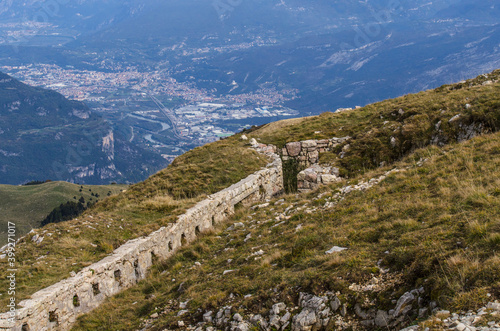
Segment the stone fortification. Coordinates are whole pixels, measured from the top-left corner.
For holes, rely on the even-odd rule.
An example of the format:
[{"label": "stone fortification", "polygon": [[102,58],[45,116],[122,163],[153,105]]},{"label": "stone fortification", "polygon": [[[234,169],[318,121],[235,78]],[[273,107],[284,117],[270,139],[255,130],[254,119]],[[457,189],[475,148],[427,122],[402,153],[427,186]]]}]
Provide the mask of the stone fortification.
[{"label": "stone fortification", "polygon": [[342,180],[339,174],[339,169],[335,167],[327,166],[320,166],[319,164],[315,164],[299,172],[297,179],[298,192],[304,192],[317,189],[321,185],[327,185],[333,183],[338,182]]},{"label": "stone fortification", "polygon": [[319,165],[319,157],[320,153],[332,151],[333,149],[349,140],[351,137],[345,137],[341,138],[335,138],[319,140],[308,140],[297,142],[292,142],[288,143],[281,150],[283,161],[293,159],[298,162],[298,167],[303,170],[298,173],[297,180],[297,184],[299,192],[303,192],[316,189],[321,185],[325,185],[341,181],[338,168],[328,166],[324,167]]},{"label": "stone fortification", "polygon": [[284,161],[291,159],[296,159],[299,163],[301,167],[308,167],[313,164],[317,164],[319,160],[319,153],[330,151],[334,148],[351,138],[349,137],[342,138],[335,138],[319,140],[308,140],[297,142],[291,142],[286,144],[284,148],[282,148],[281,153]]},{"label": "stone fortification", "polygon": [[82,270],[74,276],[59,282],[32,295],[31,299],[20,302],[14,322],[10,321],[11,315],[6,313],[0,315],[0,330],[28,331],[57,330],[66,330],[76,321],[77,317],[88,312],[97,307],[106,299],[135,284],[146,276],[148,270],[156,259],[165,259],[171,256],[179,247],[194,240],[198,234],[209,229],[233,213],[235,204],[270,198],[282,191],[283,187],[281,158],[275,154],[276,149],[272,146],[260,145],[253,147],[273,160],[267,167],[198,203],[179,217],[176,223],[160,229],[146,237],[131,240],[117,249],[108,257]]}]

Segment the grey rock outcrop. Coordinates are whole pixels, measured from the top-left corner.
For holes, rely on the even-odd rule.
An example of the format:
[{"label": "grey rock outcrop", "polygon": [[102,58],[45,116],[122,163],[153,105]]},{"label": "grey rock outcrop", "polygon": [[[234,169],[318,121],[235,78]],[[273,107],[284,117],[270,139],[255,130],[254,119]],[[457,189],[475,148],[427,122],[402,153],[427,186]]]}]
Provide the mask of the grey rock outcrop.
[{"label": "grey rock outcrop", "polygon": [[299,192],[317,189],[321,185],[327,185],[333,183],[338,182],[342,180],[339,176],[339,169],[334,167],[325,166],[325,167],[315,164],[304,170],[300,171],[297,177],[297,183]]},{"label": "grey rock outcrop", "polygon": [[[487,305],[475,311],[471,311],[458,313],[450,313],[449,311],[439,310],[436,309],[435,316],[431,317],[427,322],[430,322],[436,329],[443,330],[468,331],[496,331],[500,330],[500,303],[497,301],[488,303]],[[403,331],[423,331],[428,329],[418,326],[413,326],[400,330]]]},{"label": "grey rock outcrop", "polygon": [[304,331],[326,329],[330,322],[332,316],[340,306],[340,302],[336,296],[332,293],[328,293],[324,296],[317,296],[305,293],[300,293],[299,300],[299,304],[302,309],[300,313],[292,318],[292,331]]},{"label": "grey rock outcrop", "polygon": [[[212,326],[216,326],[218,330],[232,331],[237,330],[251,330],[256,328],[263,331],[282,330],[303,331],[350,330],[368,330],[381,328],[395,330],[399,330],[410,322],[409,316],[415,316],[420,309],[431,310],[436,308],[435,303],[424,306],[425,300],[421,299],[425,292],[422,287],[405,293],[399,299],[394,301],[394,308],[388,312],[377,308],[363,300],[347,310],[347,302],[343,302],[338,298],[343,296],[339,293],[327,292],[320,295],[300,292],[297,304],[280,302],[273,305],[267,313],[243,316],[238,313],[232,315],[232,311],[241,311],[242,307],[234,306],[225,306],[219,309],[214,320],[210,310],[203,315],[203,322],[196,324],[204,330],[209,330]],[[352,284],[349,288],[356,292],[363,293],[367,291],[378,291],[382,288],[372,285],[381,283],[375,278],[366,285]],[[500,310],[500,304],[492,303],[478,314],[484,314],[487,308],[489,312],[494,309]],[[425,313],[419,318],[425,317]]]}]

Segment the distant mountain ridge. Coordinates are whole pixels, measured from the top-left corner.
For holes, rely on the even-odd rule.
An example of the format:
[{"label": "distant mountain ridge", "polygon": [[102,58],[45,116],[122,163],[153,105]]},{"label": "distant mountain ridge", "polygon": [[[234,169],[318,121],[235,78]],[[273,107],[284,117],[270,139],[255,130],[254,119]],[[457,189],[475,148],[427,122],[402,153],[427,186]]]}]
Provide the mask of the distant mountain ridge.
[{"label": "distant mountain ridge", "polygon": [[19,184],[32,180],[60,180],[85,184],[106,184],[114,181],[123,182],[134,182],[144,179],[154,171],[165,166],[166,162],[163,158],[129,143],[100,116],[94,113],[84,103],[68,100],[58,93],[44,89],[28,86],[5,74],[0,73],[0,184]]},{"label": "distant mountain ridge", "polygon": [[[286,104],[306,114],[370,103],[404,94],[432,88],[493,70],[498,67],[499,61],[497,55],[500,7],[490,0],[479,4],[468,0],[408,1],[371,0],[360,2],[314,0],[304,4],[297,0],[237,2],[196,0],[184,1],[172,0],[158,3],[152,1],[146,3],[141,12],[94,33],[83,36],[67,46],[97,51],[104,47],[132,62],[137,62],[137,51],[154,64],[167,60],[170,67],[181,68],[172,72],[177,80],[185,82],[194,81],[198,87],[216,91],[216,95],[251,93],[270,86],[297,89],[299,98]],[[196,50],[261,42],[261,46],[245,47],[223,52],[210,51],[198,54]]]},{"label": "distant mountain ridge", "polygon": [[[114,70],[122,65],[131,65],[145,71],[169,68],[173,77],[181,82],[189,82],[218,96],[230,94],[257,93],[263,89],[298,90],[297,97],[285,105],[300,111],[304,115],[340,108],[366,104],[468,78],[498,68],[498,55],[500,6],[492,0],[479,3],[471,0],[452,0],[426,1],[392,0],[342,1],[312,0],[305,3],[297,0],[245,1],[211,0],[144,0],[107,1],[85,0],[74,2],[54,0],[59,6],[43,6],[43,0],[32,0],[23,2],[7,1],[0,4],[0,22],[17,24],[16,28],[0,30],[0,56],[10,65],[39,62],[74,66],[81,69]],[[47,24],[31,36],[21,24],[24,19],[30,20],[37,16],[44,17]],[[14,30],[24,38],[9,38]]]}]

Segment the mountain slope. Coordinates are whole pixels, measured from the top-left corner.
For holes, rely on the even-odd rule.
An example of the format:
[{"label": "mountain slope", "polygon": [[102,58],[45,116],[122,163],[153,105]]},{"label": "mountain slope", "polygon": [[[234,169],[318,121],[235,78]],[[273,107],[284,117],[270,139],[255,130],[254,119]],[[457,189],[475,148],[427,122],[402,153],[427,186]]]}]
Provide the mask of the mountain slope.
[{"label": "mountain slope", "polygon": [[[441,307],[456,311],[476,309],[500,297],[500,185],[497,160],[500,149],[500,133],[479,137],[465,143],[421,149],[402,161],[366,174],[355,180],[323,188],[310,194],[285,196],[272,200],[269,206],[254,210],[242,208],[229,221],[203,237],[196,243],[180,250],[175,257],[157,265],[149,276],[135,287],[116,296],[87,316],[82,317],[73,329],[145,330],[184,329],[214,326],[219,331],[252,319],[251,327],[272,330],[271,325],[284,325],[279,321],[288,311],[294,316],[299,314],[299,293],[310,293],[320,296],[330,291],[345,305],[347,314],[334,313],[329,323],[318,330],[372,330],[385,328],[373,324],[374,312],[384,311],[391,329],[397,330],[416,320],[418,307],[430,313],[429,304],[434,301]],[[397,321],[387,313],[404,293],[419,288],[423,289],[418,303],[407,301],[411,314]],[[352,189],[350,193],[341,193],[343,188],[369,183],[370,179],[377,179],[377,184],[365,190]],[[272,322],[274,305],[283,303],[278,320]],[[324,254],[334,246],[348,248],[340,253]],[[218,312],[227,310],[229,322],[224,323]],[[206,313],[214,323],[207,323]]]},{"label": "mountain slope", "polygon": [[[74,220],[45,226],[22,238],[16,245],[16,254],[18,265],[16,299],[22,300],[37,291],[53,284],[67,276],[68,272],[81,270],[82,268],[100,260],[129,240],[144,236],[160,228],[176,221],[177,216],[208,195],[219,191],[239,181],[267,164],[268,160],[254,151],[244,147],[244,143],[234,139],[226,139],[191,151],[179,157],[165,169],[152,176],[143,182],[133,185],[124,192],[101,201]],[[44,238],[41,243],[32,242],[31,238],[39,232]],[[1,292],[0,301],[8,299],[6,292]],[[6,268],[7,264],[1,263],[0,268]]]},{"label": "mountain slope", "polygon": [[[86,330],[95,328],[156,330],[215,326],[219,329],[245,324],[270,329],[273,318],[274,305],[282,301],[292,317],[299,314],[299,293],[325,294],[332,291],[344,306],[346,313],[336,314],[324,329],[373,329],[375,315],[379,309],[394,330],[414,321],[422,308],[424,318],[436,305],[456,311],[475,309],[500,297],[500,265],[498,256],[500,229],[500,204],[497,160],[500,146],[500,136],[497,132],[465,141],[482,132],[496,132],[500,128],[499,71],[466,82],[386,101],[348,112],[274,123],[246,134],[267,143],[282,145],[287,142],[315,138],[352,136],[350,140],[331,153],[320,154],[320,163],[337,165],[352,179],[306,194],[280,197],[255,210],[242,207],[228,222],[163,263],[158,263],[146,280],[117,296],[91,314],[80,319],[74,330]],[[407,292],[422,288],[418,302],[407,303],[410,313],[396,318],[388,313]],[[342,253],[326,254],[333,246],[349,248]],[[396,146],[391,145],[392,135],[397,138]],[[438,145],[420,148],[433,142]],[[381,159],[387,164],[379,168]]]},{"label": "mountain slope", "polygon": [[[31,229],[39,228],[42,221],[53,209],[68,201],[77,201],[74,197],[78,199],[83,196],[86,202],[94,202],[102,199],[110,195],[115,195],[128,187],[123,185],[91,186],[84,186],[63,182],[49,182],[44,184],[24,186],[20,186],[0,185],[0,212],[2,215],[0,222],[1,229],[8,229],[7,222],[12,222],[16,224],[16,231],[19,236],[23,236],[28,233]],[[0,247],[7,243],[7,234],[6,230],[1,230],[0,235]]]},{"label": "mountain slope", "polygon": [[[363,311],[375,308],[388,311],[405,292],[423,287],[422,305],[437,301],[441,307],[467,309],[487,301],[486,292],[498,298],[498,262],[499,204],[497,166],[500,120],[500,70],[465,82],[378,103],[357,110],[274,123],[246,132],[247,137],[281,146],[291,141],[350,136],[348,140],[319,157],[321,165],[337,166],[344,181],[309,194],[291,194],[254,211],[242,206],[230,221],[244,224],[225,230],[221,228],[192,245],[184,248],[170,260],[157,262],[150,277],[135,287],[117,296],[95,314],[82,318],[79,327],[83,329],[137,329],[140,325],[158,329],[180,324],[178,301],[191,299],[182,320],[195,324],[203,320],[203,313],[229,305],[247,319],[251,314],[266,313],[272,304],[283,301],[296,307],[298,292],[321,294],[329,290],[338,292],[349,318],[359,319],[358,302]],[[145,235],[175,220],[178,215],[208,194],[221,189],[247,176],[265,163],[239,135],[189,151],[163,171],[117,196],[102,202],[77,220],[48,226],[32,234],[45,237],[40,244],[25,238],[17,244],[19,298],[23,298],[102,258],[125,241]],[[342,246],[349,249],[338,255],[324,254],[334,246]],[[412,310],[397,325],[416,320]],[[162,316],[157,320],[148,319],[155,312]],[[370,291],[356,290],[370,285]]]},{"label": "mountain slope", "polygon": [[[138,148],[130,144],[101,117],[95,114],[83,103],[68,100],[56,92],[28,86],[7,75],[0,73],[0,184],[18,184],[34,180],[59,180],[83,183],[100,184],[115,181],[139,181],[166,163],[162,158],[152,153]],[[147,159],[147,166],[141,163]]]}]

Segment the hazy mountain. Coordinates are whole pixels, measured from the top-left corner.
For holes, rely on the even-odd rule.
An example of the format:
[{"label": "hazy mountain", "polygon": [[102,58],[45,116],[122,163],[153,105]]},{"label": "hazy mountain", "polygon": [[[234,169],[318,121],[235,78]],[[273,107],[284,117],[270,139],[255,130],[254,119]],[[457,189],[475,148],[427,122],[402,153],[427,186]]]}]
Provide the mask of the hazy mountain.
[{"label": "hazy mountain", "polygon": [[[294,108],[315,112],[334,109],[338,107],[361,105],[377,101],[382,97],[394,97],[411,92],[433,88],[442,84],[465,79],[500,67],[500,59],[497,55],[500,43],[500,25],[494,26],[470,27],[443,31],[436,34],[426,27],[413,28],[402,31],[389,26],[378,37],[371,39],[364,39],[354,32],[328,34],[275,46],[220,55],[205,61],[206,66],[195,66],[179,74],[177,78],[182,80],[192,76],[202,79],[210,80],[215,74],[205,69],[209,66],[222,74],[215,76],[221,83],[216,86],[222,94],[229,92],[231,80],[237,82],[239,87],[231,93],[239,93],[255,90],[264,85],[273,86],[285,85],[298,89],[300,98],[288,104]],[[362,41],[360,47],[356,47],[353,41],[357,38]],[[408,33],[412,34],[412,40],[408,42]],[[224,74],[231,71],[231,75]]]},{"label": "hazy mountain", "polygon": [[[115,55],[138,62],[138,54],[129,50],[138,49],[144,62],[151,63],[166,62],[174,68],[173,72],[176,78],[182,81],[194,80],[200,87],[216,90],[220,95],[251,92],[266,87],[284,87],[298,89],[300,98],[288,104],[304,112],[317,112],[338,107],[360,105],[470,77],[499,67],[498,53],[499,33],[498,19],[500,7],[490,0],[479,4],[470,1],[446,0],[433,2],[421,1],[370,1],[362,2],[313,0],[307,3],[296,1],[245,1],[233,6],[216,6],[226,2],[193,0],[163,2],[147,6],[137,15],[77,41],[89,49],[105,48],[116,50]],[[227,51],[196,51],[204,48],[222,48],[251,42],[261,45]],[[233,81],[239,85],[234,89]]]},{"label": "hazy mountain", "polygon": [[[146,5],[142,1],[134,0],[81,0],[77,1],[57,0],[52,1],[38,0],[31,0],[21,1],[7,0],[0,3],[0,20],[15,23],[25,23],[27,28],[34,27],[38,29],[42,29],[49,25],[56,26],[61,29],[68,29],[74,32],[74,36],[90,33],[107,27],[134,16]],[[32,25],[33,22],[43,23],[45,25]],[[155,1],[148,1],[149,5]]]},{"label": "hazy mountain", "polygon": [[120,132],[115,130],[101,117],[95,114],[83,103],[68,100],[58,93],[44,89],[27,86],[7,75],[0,73],[0,184],[18,184],[32,180],[62,180],[81,183],[101,184],[102,183],[136,181],[143,179],[156,170],[166,165],[165,160],[155,154],[141,149],[125,141]]},{"label": "hazy mountain", "polygon": [[[69,1],[57,0],[46,2],[41,0],[21,1],[9,1],[0,3],[0,21],[25,24],[25,28],[34,27],[38,32],[51,28],[65,32],[69,36],[86,43],[99,42],[122,42],[159,43],[175,40],[198,40],[207,34],[217,34],[221,37],[239,38],[237,32],[252,32],[257,34],[278,36],[284,39],[299,38],[305,34],[342,29],[350,29],[363,24],[371,24],[383,21],[406,22],[447,19],[472,24],[496,23],[500,7],[490,0],[477,4],[471,1],[445,0],[430,2],[423,0],[412,1],[376,0],[368,0],[364,2],[315,0],[305,3],[296,0],[244,1],[208,0],[171,0],[167,1],[151,0],[142,1],[136,0],[109,0],[103,1],[91,0]],[[43,24],[33,26],[34,21]]]},{"label": "hazy mountain", "polygon": [[[43,37],[27,38],[26,45],[66,45],[62,47],[29,48],[13,54],[11,50],[0,49],[0,55],[15,63],[46,62],[86,67],[112,59],[116,62],[141,66],[145,70],[153,70],[158,65],[170,67],[174,76],[181,81],[193,81],[197,86],[213,90],[220,95],[250,92],[266,87],[298,89],[300,98],[289,104],[304,112],[317,112],[338,107],[371,102],[477,75],[497,68],[498,28],[500,6],[491,0],[479,3],[468,0],[411,1],[403,0],[368,0],[364,2],[315,0],[308,1],[288,0],[227,1],[223,0],[116,1],[81,0],[74,2],[54,1],[52,7],[40,1],[2,2],[0,20],[17,21],[42,17],[48,26],[38,28]],[[42,33],[43,29],[53,29],[60,34]],[[234,89],[233,81],[239,85]]]}]

